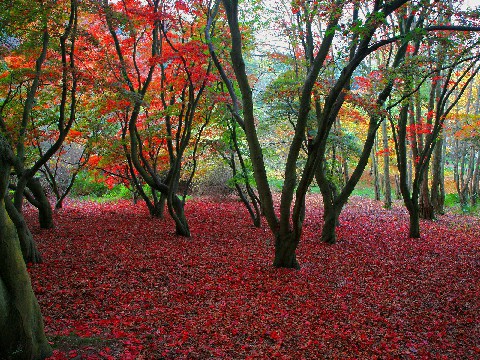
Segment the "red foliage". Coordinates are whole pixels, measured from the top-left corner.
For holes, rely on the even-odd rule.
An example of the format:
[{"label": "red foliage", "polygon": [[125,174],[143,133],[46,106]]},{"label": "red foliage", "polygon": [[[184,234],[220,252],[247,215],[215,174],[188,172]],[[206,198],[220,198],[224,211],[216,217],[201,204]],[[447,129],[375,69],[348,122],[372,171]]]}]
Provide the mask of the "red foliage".
[{"label": "red foliage", "polygon": [[318,238],[321,226],[318,197],[311,197],[303,242],[297,252],[302,269],[298,271],[272,268],[273,246],[269,230],[252,228],[248,217],[236,201],[217,202],[196,200],[187,203],[187,213],[194,235],[189,239],[175,237],[169,220],[150,219],[145,208],[125,202],[105,204],[71,203],[56,214],[57,228],[40,232],[32,212],[27,217],[46,262],[30,269],[33,282],[46,322],[46,331],[54,344],[71,333],[82,338],[99,338],[95,346],[79,345],[55,350],[54,359],[203,359],[207,358],[254,359],[344,359],[348,358],[377,359],[472,359],[480,357],[479,298],[479,249],[480,229],[476,219],[446,214],[435,222],[422,222],[422,239],[407,239],[408,219],[404,209],[384,210],[380,204],[363,199],[353,199],[342,213],[338,244],[331,246],[319,243]]}]

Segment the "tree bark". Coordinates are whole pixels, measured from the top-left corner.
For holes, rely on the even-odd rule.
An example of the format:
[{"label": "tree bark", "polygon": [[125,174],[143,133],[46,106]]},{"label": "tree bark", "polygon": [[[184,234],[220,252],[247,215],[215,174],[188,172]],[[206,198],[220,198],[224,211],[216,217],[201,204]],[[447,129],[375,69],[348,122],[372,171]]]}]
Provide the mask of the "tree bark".
[{"label": "tree bark", "polygon": [[289,232],[285,234],[276,234],[275,249],[274,266],[277,267],[300,269],[299,263],[296,258],[296,249],[298,245],[299,241],[299,237],[297,238],[293,232]]},{"label": "tree bark", "polygon": [[53,218],[53,213],[51,205],[40,182],[39,178],[32,178],[28,181],[27,185],[33,194],[38,205],[38,216],[40,227],[43,229],[50,229],[54,227]]},{"label": "tree bark", "polygon": [[420,218],[418,202],[416,201],[412,201],[412,206],[408,207],[409,217],[409,237],[412,238],[420,238]]},{"label": "tree bark", "polygon": [[389,149],[388,138],[387,125],[386,121],[382,121],[382,141],[383,149],[384,171],[384,187],[385,191],[384,198],[384,204],[385,208],[390,209],[392,205],[391,183],[390,182],[390,160],[389,156],[390,156],[388,149]]},{"label": "tree bark", "polygon": [[0,252],[0,359],[34,360],[43,359],[53,354],[44,333],[43,322],[39,307],[32,288],[30,278],[22,254],[15,227],[7,213],[4,200],[9,180],[10,170],[14,155],[4,137],[0,133],[0,195]]},{"label": "tree bark", "polygon": [[9,217],[12,221],[15,226],[20,245],[25,263],[42,263],[43,261],[36,244],[22,214],[23,213],[18,212],[11,199],[10,199],[7,194],[4,198],[5,202],[5,206],[7,213]]},{"label": "tree bark", "polygon": [[472,181],[470,197],[470,202],[472,206],[475,206],[477,202],[479,189],[480,171],[480,151],[477,151],[475,168]]},{"label": "tree bark", "polygon": [[431,198],[431,204],[435,212],[439,214],[444,214],[445,193],[444,184],[444,166],[445,158],[444,156],[445,142],[442,135],[437,142],[434,152],[433,162],[432,167],[432,175]]},{"label": "tree bark", "polygon": [[381,198],[380,187],[379,175],[378,168],[378,160],[376,152],[377,152],[377,143],[376,136],[375,138],[371,155],[372,165],[372,172],[374,183],[375,200],[379,202]]}]

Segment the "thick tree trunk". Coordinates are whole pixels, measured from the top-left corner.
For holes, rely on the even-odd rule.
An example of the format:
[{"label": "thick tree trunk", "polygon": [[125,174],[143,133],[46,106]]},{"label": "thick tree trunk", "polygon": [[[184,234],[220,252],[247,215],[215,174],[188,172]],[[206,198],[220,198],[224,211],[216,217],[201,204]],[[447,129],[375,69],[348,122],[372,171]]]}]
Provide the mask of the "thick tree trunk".
[{"label": "thick tree trunk", "polygon": [[337,239],[336,234],[336,228],[338,224],[339,218],[339,212],[334,206],[330,205],[324,207],[324,211],[323,220],[324,220],[321,237],[321,241],[325,243],[331,244],[335,244]]},{"label": "thick tree trunk", "polygon": [[412,207],[408,209],[409,213],[409,237],[412,238],[420,238],[420,223],[419,208],[417,204],[412,202]]},{"label": "thick tree trunk", "polygon": [[15,227],[7,213],[4,200],[8,184],[11,165],[13,161],[13,154],[6,141],[0,133],[0,260],[0,359],[8,359],[31,360],[43,359],[50,356],[52,352],[44,333],[43,322],[39,307],[32,288],[30,279],[22,254]]},{"label": "thick tree trunk", "polygon": [[151,190],[152,192],[153,202],[150,201],[147,196],[143,197],[146,203],[149,210],[150,215],[155,218],[164,219],[165,215],[165,206],[167,201],[167,197],[165,194],[161,193],[159,198],[156,190],[152,188]]},{"label": "thick tree trunk", "polygon": [[182,202],[175,194],[169,194],[167,199],[167,203],[170,215],[171,215],[175,223],[176,229],[176,234],[180,236],[190,237],[190,232],[186,216],[185,217],[184,206]]},{"label": "thick tree trunk", "polygon": [[300,269],[299,263],[296,258],[296,249],[300,239],[296,237],[293,232],[289,232],[286,234],[277,234],[275,244],[275,256],[273,265],[276,267],[289,268],[296,269]]},{"label": "thick tree trunk", "polygon": [[30,280],[22,254],[14,226],[6,212],[4,200],[0,199],[0,335],[0,359],[17,359],[21,360],[44,359],[51,355],[51,350],[44,333],[43,322],[39,307],[31,286]]},{"label": "thick tree trunk", "polygon": [[49,229],[54,228],[52,207],[38,178],[33,178],[28,181],[27,187],[28,186],[35,198],[38,204],[38,208],[39,224],[42,229]]},{"label": "thick tree trunk", "polygon": [[16,231],[18,236],[23,257],[26,263],[42,263],[42,259],[32,235],[26,223],[22,213],[18,212],[13,203],[11,199],[7,196],[4,197],[5,203],[5,207],[8,215],[16,227]]}]

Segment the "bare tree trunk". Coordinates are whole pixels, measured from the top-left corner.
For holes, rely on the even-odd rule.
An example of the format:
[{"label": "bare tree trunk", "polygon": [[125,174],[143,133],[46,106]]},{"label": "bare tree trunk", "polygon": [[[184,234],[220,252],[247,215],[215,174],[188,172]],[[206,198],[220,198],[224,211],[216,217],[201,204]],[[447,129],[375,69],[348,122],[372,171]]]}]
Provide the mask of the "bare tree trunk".
[{"label": "bare tree trunk", "polygon": [[402,198],[401,190],[400,185],[400,178],[399,174],[395,174],[394,179],[395,177],[395,195],[397,200],[401,200]]},{"label": "bare tree trunk", "polygon": [[375,139],[373,147],[371,154],[372,168],[372,173],[374,184],[375,200],[380,202],[381,198],[380,183],[379,179],[378,164],[378,158],[376,153],[378,148],[377,143],[377,137],[375,137]]},{"label": "bare tree trunk", "polygon": [[480,149],[476,154],[476,161],[475,168],[472,180],[472,183],[470,197],[470,201],[472,206],[475,206],[477,202],[479,189],[480,171]]},{"label": "bare tree trunk", "polygon": [[445,191],[444,188],[444,169],[445,159],[444,155],[445,145],[445,141],[442,135],[438,139],[434,152],[432,168],[432,176],[431,199],[431,203],[435,212],[439,214],[444,214]]},{"label": "bare tree trunk", "polygon": [[388,138],[387,126],[386,121],[382,121],[382,141],[383,149],[384,171],[384,187],[385,191],[384,198],[384,204],[385,208],[390,209],[392,205],[391,183],[390,182],[390,154],[388,150],[389,149]]}]

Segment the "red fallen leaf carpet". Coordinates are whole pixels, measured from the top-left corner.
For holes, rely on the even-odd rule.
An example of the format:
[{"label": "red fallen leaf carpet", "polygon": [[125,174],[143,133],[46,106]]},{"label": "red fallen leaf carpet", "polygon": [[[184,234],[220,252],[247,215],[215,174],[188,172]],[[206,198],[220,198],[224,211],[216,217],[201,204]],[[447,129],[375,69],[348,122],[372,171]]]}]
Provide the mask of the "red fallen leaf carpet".
[{"label": "red fallen leaf carpet", "polygon": [[187,202],[186,211],[192,232],[191,239],[176,237],[172,220],[152,219],[144,206],[124,201],[113,203],[71,202],[55,213],[56,228],[40,231],[33,211],[28,210],[26,216],[46,263],[30,267],[33,284],[44,316],[47,335],[54,349],[53,359],[474,359],[480,358],[480,226],[476,218],[457,215],[443,215],[436,222],[421,221],[422,239],[407,238],[408,216],[401,206],[387,211],[378,203],[361,198],[352,198],[341,216],[337,245],[327,245],[319,242],[322,209],[318,196],[310,196],[304,235],[298,250],[300,271],[272,268],[273,242],[269,230],[254,228],[241,204],[233,199],[222,200],[198,199]]}]

